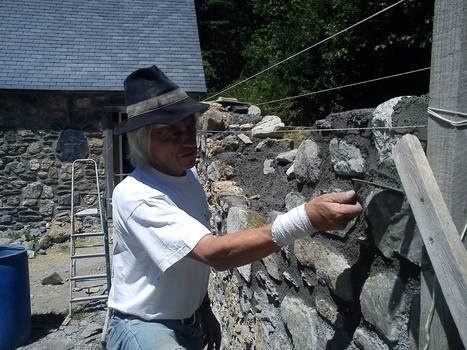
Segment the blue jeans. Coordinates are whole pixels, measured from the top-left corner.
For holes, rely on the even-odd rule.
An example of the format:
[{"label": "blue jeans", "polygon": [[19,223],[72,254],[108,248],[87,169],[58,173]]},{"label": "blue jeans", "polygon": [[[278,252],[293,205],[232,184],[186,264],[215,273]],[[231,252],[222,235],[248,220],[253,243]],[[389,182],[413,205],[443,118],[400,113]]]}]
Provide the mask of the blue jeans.
[{"label": "blue jeans", "polygon": [[180,320],[169,320],[147,321],[132,316],[115,313],[110,319],[106,343],[106,350],[179,350],[183,349],[192,350],[201,350],[204,334],[198,322],[191,326],[182,324]]}]

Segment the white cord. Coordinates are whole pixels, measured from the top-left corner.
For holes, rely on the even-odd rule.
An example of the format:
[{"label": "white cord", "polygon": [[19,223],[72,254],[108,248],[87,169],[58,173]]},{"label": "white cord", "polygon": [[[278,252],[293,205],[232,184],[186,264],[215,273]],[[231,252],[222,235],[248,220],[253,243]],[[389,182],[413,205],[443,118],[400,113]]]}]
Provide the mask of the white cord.
[{"label": "white cord", "polygon": [[321,90],[302,94],[284,98],[254,104],[258,106],[268,104],[290,100],[306,96],[313,95],[325,92],[341,89],[368,83],[391,78],[420,72],[425,71],[430,69],[430,67],[427,67],[414,70],[382,77],[372,79],[364,81],[348,84],[336,87]]},{"label": "white cord", "polygon": [[464,227],[463,231],[461,235],[461,241],[463,242],[464,239],[466,235],[467,231],[467,222],[466,225]]},{"label": "white cord", "polygon": [[281,61],[276,63],[269,67],[241,81],[230,86],[215,94],[210,96],[202,101],[204,102],[213,98],[239,85],[256,77],[273,68],[278,66],[283,63],[311,49],[345,32],[359,25],[380,14],[405,1],[406,0],[401,0],[383,9],[348,27],[320,41],[296,53]]},{"label": "white cord", "polygon": [[435,276],[433,282],[433,286],[432,303],[430,309],[430,310],[427,321],[425,326],[426,338],[426,342],[424,348],[424,350],[428,350],[430,342],[430,335],[431,321],[432,323],[435,307],[435,290],[437,281]]},{"label": "white cord", "polygon": [[[302,132],[304,131],[315,132],[322,132],[343,131],[366,130],[376,130],[385,129],[383,130],[392,129],[402,129],[423,128],[427,125],[409,125],[407,126],[403,126],[381,127],[372,127],[350,128],[316,128],[300,126],[294,127],[294,129],[289,129],[277,130],[273,132],[276,133]],[[240,133],[244,133],[246,134],[251,133],[251,130],[226,130],[214,131],[203,129],[196,131],[201,134],[233,133],[231,134]]]},{"label": "white cord", "polygon": [[[467,125],[467,114],[465,113],[453,111],[442,109],[432,107],[428,107],[428,111],[429,115],[443,121],[448,123],[452,126],[457,127],[461,127]],[[459,121],[454,121],[448,118],[444,117],[437,113],[442,113],[452,115],[456,115],[465,118],[465,120]]]}]

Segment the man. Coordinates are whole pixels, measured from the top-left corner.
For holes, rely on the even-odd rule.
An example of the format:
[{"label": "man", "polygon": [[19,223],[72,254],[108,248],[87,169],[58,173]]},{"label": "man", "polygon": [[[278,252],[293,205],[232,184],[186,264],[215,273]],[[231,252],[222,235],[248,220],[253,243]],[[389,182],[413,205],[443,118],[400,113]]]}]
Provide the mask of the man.
[{"label": "man", "polygon": [[207,106],[192,99],[155,66],[138,70],[130,75],[124,82],[128,120],[116,128],[115,134],[128,133],[131,163],[137,168],[113,190],[114,245],[113,260],[113,281],[108,303],[113,312],[106,345],[110,349],[200,349],[208,343],[208,349],[220,349],[220,327],[210,308],[207,290],[210,267],[220,270],[231,269],[260,259],[299,239],[319,230],[343,229],[348,221],[361,212],[361,207],[355,200],[355,192],[323,195],[278,217],[273,224],[220,236],[211,234],[207,201],[194,168],[196,157],[196,125],[195,114],[206,111]]}]

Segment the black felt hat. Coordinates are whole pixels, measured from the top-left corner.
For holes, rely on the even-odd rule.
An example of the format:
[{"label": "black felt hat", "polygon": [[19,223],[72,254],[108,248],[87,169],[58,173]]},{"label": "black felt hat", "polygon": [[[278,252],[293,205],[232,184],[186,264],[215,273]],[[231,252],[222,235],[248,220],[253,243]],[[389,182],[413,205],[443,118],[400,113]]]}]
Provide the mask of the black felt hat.
[{"label": "black felt hat", "polygon": [[169,79],[158,67],[152,65],[152,67],[140,69],[130,74],[124,81],[125,98],[128,119],[117,126],[114,130],[114,134],[118,135],[132,131],[151,124],[163,124],[168,125],[176,123],[195,113],[203,112],[210,108],[208,104],[201,103],[188,96],[186,92]]}]

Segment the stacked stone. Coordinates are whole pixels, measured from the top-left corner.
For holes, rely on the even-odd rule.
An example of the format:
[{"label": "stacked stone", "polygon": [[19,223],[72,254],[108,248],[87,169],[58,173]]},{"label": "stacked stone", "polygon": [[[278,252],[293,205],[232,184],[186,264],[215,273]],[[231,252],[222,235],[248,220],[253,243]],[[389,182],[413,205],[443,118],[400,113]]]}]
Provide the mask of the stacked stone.
[{"label": "stacked stone", "polygon": [[[69,222],[71,199],[71,163],[60,161],[56,155],[55,148],[61,132],[49,130],[35,130],[21,129],[17,130],[0,131],[0,195],[0,238],[21,238],[25,240],[32,239],[36,240],[46,234],[49,228],[57,226],[56,222]],[[97,203],[95,185],[94,168],[90,166],[79,166],[75,175],[76,193],[73,203],[77,206],[88,207]],[[101,189],[105,190],[103,178],[104,172],[104,164],[102,155],[103,141],[101,132],[84,132],[88,142],[88,156],[98,162],[101,180]],[[60,230],[60,238],[44,240],[40,248],[46,248],[55,242],[63,242],[69,235],[69,226],[63,225]]]},{"label": "stacked stone", "polygon": [[[315,123],[314,127],[323,131],[314,132],[289,128],[276,116],[261,116],[260,108],[229,99],[216,101],[203,117],[201,129],[223,133],[205,133],[201,143],[204,154],[199,164],[213,215],[212,224],[220,235],[273,222],[277,215],[323,193],[356,189],[359,200],[365,208],[365,214],[352,221],[344,230],[320,233],[301,240],[258,262],[212,275],[210,290],[215,309],[223,329],[223,341],[226,349],[248,348],[267,349],[390,349],[410,349],[413,340],[409,332],[409,322],[416,320],[418,311],[410,307],[419,292],[420,239],[409,207],[402,193],[352,181],[353,178],[371,181],[396,188],[401,186],[391,156],[392,147],[401,135],[400,130],[367,130],[372,126],[396,126],[402,123],[426,124],[426,102],[425,98],[396,98],[375,108],[333,114]],[[423,140],[423,129],[407,130],[416,134]],[[331,132],[329,129],[362,128]]]}]

